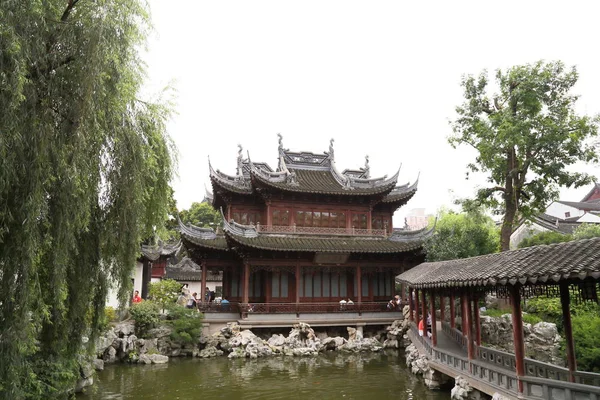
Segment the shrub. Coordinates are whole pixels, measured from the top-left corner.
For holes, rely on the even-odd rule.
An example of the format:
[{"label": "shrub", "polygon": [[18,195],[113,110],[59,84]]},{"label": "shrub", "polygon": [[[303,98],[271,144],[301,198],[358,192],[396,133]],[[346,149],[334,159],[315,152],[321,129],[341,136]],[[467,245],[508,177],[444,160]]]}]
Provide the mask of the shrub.
[{"label": "shrub", "polygon": [[600,373],[600,315],[591,313],[583,314],[572,317],[573,334],[575,343],[575,350],[578,370]]},{"label": "shrub", "polygon": [[159,320],[160,311],[158,305],[151,301],[143,301],[143,302],[135,304],[130,308],[130,312],[135,322],[135,332],[138,337],[144,337],[150,329],[154,328]]},{"label": "shrub", "polygon": [[174,328],[170,336],[173,341],[184,344],[192,344],[197,342],[201,335],[203,315],[196,310],[186,308],[174,305],[169,308],[169,310],[167,322]]},{"label": "shrub", "polygon": [[117,315],[116,310],[112,307],[109,306],[105,308],[104,313],[105,318],[107,323],[117,321]]},{"label": "shrub", "polygon": [[156,282],[150,284],[149,294],[153,301],[159,304],[164,312],[167,307],[173,303],[175,303],[181,291],[181,284],[176,281],[172,279],[163,279],[162,281]]}]

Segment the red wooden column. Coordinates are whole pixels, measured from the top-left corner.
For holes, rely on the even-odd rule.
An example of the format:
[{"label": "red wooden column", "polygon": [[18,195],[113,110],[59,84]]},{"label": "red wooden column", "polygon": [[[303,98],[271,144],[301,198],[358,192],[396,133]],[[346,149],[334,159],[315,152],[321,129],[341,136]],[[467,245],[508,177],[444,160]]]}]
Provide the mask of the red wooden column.
[{"label": "red wooden column", "polygon": [[560,294],[563,318],[563,324],[565,333],[565,337],[567,356],[567,360],[569,372],[569,379],[571,382],[575,382],[575,378],[573,373],[577,370],[574,342],[572,331],[572,325],[570,311],[570,299],[568,283],[565,281],[561,281],[559,285],[560,289]]},{"label": "red wooden column", "polygon": [[249,263],[248,261],[244,261],[243,286],[243,294],[242,303],[247,304],[249,303],[249,286],[250,268]]},{"label": "red wooden column", "polygon": [[467,354],[469,360],[474,359],[475,354],[474,350],[473,341],[473,337],[471,327],[471,321],[470,304],[467,292],[463,292],[461,295],[461,312],[463,320],[463,334],[465,334],[467,338]]},{"label": "red wooden column", "polygon": [[206,289],[207,273],[206,269],[207,269],[205,260],[202,260],[201,263],[201,302],[206,302]]},{"label": "red wooden column", "polygon": [[420,314],[419,316],[420,311],[419,294],[419,290],[417,289],[415,289],[415,321],[418,328],[418,326],[420,319]]},{"label": "red wooden column", "polygon": [[295,295],[296,308],[298,311],[300,300],[300,296],[301,286],[300,288],[301,276],[300,265],[296,263],[295,270],[295,279],[296,279],[295,283],[296,287],[296,297]]},{"label": "red wooden column", "polygon": [[[423,321],[424,319],[424,332],[425,330],[426,332],[427,324],[427,309],[428,307],[426,297],[426,291],[422,289],[421,293],[422,299],[421,297],[422,316]],[[424,333],[425,336],[425,332]]]},{"label": "red wooden column", "polygon": [[445,321],[445,299],[443,294],[439,296],[440,302],[440,319],[442,323]]},{"label": "red wooden column", "polygon": [[465,293],[461,293],[460,298],[461,307],[460,311],[461,323],[461,330],[463,334],[463,336],[466,336],[467,328],[468,322],[467,324],[466,315],[466,309],[464,304],[462,303],[466,302],[465,298],[466,294]]},{"label": "red wooden column", "polygon": [[356,269],[356,273],[357,279],[356,278],[357,284],[357,301],[360,308],[360,305],[362,301],[362,278],[361,267],[359,264]]},{"label": "red wooden column", "polygon": [[265,204],[267,205],[266,212],[267,214],[266,219],[266,223],[269,228],[272,224],[272,217],[271,206],[271,202],[269,201]]},{"label": "red wooden column", "polygon": [[450,297],[450,324],[451,328],[455,328],[455,317],[456,319],[455,310],[455,298],[454,294],[451,294]]},{"label": "red wooden column", "polygon": [[475,294],[475,296],[473,296],[473,305],[474,309],[473,310],[474,316],[475,334],[474,336],[477,346],[481,346],[481,331],[480,314],[480,310],[478,304],[478,298]]},{"label": "red wooden column", "polygon": [[437,345],[437,334],[436,317],[435,300],[436,296],[431,292],[429,297],[430,299],[430,306],[431,320],[432,340],[432,344],[435,348]]},{"label": "red wooden column", "polygon": [[512,313],[513,333],[514,346],[515,352],[516,372],[518,384],[518,392],[523,393],[523,383],[519,378],[525,375],[524,364],[524,357],[525,353],[524,346],[524,339],[522,315],[521,304],[521,299],[520,288],[512,285],[508,286],[510,296]]},{"label": "red wooden column", "polygon": [[413,310],[414,312],[414,303],[412,295],[413,288],[409,287],[409,319],[410,321],[414,321]]}]

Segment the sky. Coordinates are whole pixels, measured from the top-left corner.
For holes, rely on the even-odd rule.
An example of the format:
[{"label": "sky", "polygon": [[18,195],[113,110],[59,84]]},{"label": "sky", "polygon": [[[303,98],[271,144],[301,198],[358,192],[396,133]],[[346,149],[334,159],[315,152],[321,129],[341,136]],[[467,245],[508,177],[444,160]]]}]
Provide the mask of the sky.
[{"label": "sky", "polygon": [[[365,154],[370,157],[371,176],[393,175],[402,164],[398,184],[412,182],[421,174],[416,195],[394,217],[394,227],[402,226],[405,213],[416,207],[434,215],[441,206],[451,206],[454,199],[472,196],[477,188],[485,185],[485,176],[466,177],[466,164],[474,160],[475,154],[467,148],[453,149],[446,140],[452,133],[449,123],[456,116],[454,108],[462,102],[461,76],[542,60],[558,60],[577,66],[580,77],[574,92],[580,95],[577,112],[593,115],[600,113],[600,58],[597,51],[599,5],[586,1],[419,1],[249,1],[149,0],[154,27],[145,57],[148,70],[147,94],[156,94],[168,86],[173,87],[176,113],[168,123],[168,130],[178,149],[178,175],[172,183],[180,210],[204,198],[205,186],[210,189],[208,156],[214,168],[234,176],[238,143],[253,160],[268,162],[274,169],[277,165],[277,132],[282,134],[284,147],[294,151],[325,152],[333,138],[338,169],[363,167]],[[591,187],[561,191],[562,200],[580,200]],[[600,177],[599,167],[581,166],[585,170]]]}]

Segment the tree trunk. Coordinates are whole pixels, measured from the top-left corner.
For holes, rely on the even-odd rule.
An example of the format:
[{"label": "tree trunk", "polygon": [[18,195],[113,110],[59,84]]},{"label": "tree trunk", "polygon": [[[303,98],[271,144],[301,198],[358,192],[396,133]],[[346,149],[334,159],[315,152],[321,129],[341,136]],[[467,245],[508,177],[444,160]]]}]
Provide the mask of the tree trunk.
[{"label": "tree trunk", "polygon": [[507,151],[507,168],[504,198],[505,203],[504,218],[501,230],[500,240],[501,246],[501,251],[506,251],[510,249],[510,239],[515,218],[518,206],[518,198],[515,196],[517,188],[515,188],[513,173],[515,166],[515,150],[513,148]]}]

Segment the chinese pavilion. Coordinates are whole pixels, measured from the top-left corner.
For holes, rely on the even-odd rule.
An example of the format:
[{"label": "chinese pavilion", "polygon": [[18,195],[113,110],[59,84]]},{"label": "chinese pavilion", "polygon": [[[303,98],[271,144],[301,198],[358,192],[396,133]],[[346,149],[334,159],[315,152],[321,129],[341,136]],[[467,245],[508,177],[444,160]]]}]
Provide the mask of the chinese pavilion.
[{"label": "chinese pavilion", "polygon": [[[364,168],[339,171],[336,167],[332,138],[328,152],[318,154],[307,152],[293,152],[284,148],[279,134],[278,165],[275,171],[268,164],[245,159],[239,146],[236,176],[231,176],[210,167],[210,178],[213,190],[211,204],[224,214],[223,231],[180,224],[181,237],[190,257],[201,266],[201,272],[218,271],[223,273],[223,297],[229,300],[228,311],[238,311],[242,321],[253,321],[258,325],[268,325],[267,321],[279,321],[282,325],[300,319],[306,322],[327,319],[327,324],[335,325],[334,318],[341,325],[352,319],[360,319],[367,323],[397,318],[399,310],[388,311],[385,306],[395,293],[395,276],[422,262],[424,258],[422,250],[423,241],[429,230],[409,231],[392,228],[392,214],[415,194],[418,182],[397,186],[399,171],[390,177],[370,178],[368,156]],[[205,305],[205,311],[215,311],[216,305]],[[340,305],[340,300],[349,300],[348,305]]]}]

